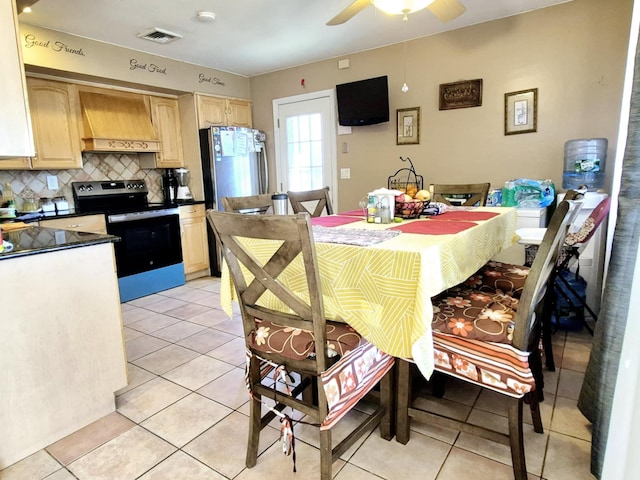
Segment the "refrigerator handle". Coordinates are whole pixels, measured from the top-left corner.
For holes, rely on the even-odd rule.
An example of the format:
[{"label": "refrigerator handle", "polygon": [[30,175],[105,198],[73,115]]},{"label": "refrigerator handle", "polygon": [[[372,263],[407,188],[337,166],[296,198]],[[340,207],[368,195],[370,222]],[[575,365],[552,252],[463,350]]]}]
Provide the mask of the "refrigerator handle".
[{"label": "refrigerator handle", "polygon": [[262,191],[261,193],[267,193],[268,191],[269,180],[268,171],[268,163],[267,158],[266,145],[261,141],[261,149],[260,156],[262,163],[261,169]]}]

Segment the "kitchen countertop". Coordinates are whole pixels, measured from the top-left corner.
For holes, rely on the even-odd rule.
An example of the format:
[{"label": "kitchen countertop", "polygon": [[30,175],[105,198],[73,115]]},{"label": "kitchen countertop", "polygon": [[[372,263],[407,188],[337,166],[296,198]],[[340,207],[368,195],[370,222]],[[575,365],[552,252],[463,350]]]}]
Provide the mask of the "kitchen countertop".
[{"label": "kitchen countertop", "polygon": [[[73,207],[68,210],[57,212],[18,212],[15,218],[4,218],[0,219],[0,223],[5,222],[21,221],[26,222],[33,222],[41,220],[71,217],[96,214],[104,214],[104,211],[86,212],[77,212]],[[168,207],[178,207],[187,205],[204,204],[204,200],[179,200],[178,202],[172,205],[168,205],[162,202],[150,202],[148,206],[153,207],[165,206]]]},{"label": "kitchen countertop", "polygon": [[10,242],[14,247],[9,251],[0,252],[0,261],[30,255],[39,254],[73,248],[82,247],[104,243],[116,242],[120,240],[118,236],[74,231],[39,227],[30,227],[10,232],[3,232],[3,237],[6,242]]}]

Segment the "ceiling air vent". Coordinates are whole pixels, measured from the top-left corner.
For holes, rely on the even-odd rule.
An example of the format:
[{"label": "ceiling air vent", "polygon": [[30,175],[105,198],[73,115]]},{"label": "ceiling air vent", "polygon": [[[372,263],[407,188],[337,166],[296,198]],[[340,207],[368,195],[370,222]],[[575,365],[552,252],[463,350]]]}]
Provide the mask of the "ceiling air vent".
[{"label": "ceiling air vent", "polygon": [[174,40],[182,38],[182,36],[178,34],[158,27],[154,27],[144,32],[137,34],[138,37],[144,39],[152,41],[158,43],[165,44],[170,42]]}]

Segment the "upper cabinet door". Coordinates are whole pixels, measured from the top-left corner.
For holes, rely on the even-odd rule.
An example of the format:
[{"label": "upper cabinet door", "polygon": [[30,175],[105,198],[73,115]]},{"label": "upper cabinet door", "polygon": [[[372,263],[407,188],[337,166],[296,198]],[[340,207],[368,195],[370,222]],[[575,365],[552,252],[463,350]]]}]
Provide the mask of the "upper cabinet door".
[{"label": "upper cabinet door", "polygon": [[161,143],[161,151],[156,154],[156,168],[175,168],[184,166],[182,139],[178,100],[170,98],[158,97],[151,96],[149,99],[151,112],[152,122]]},{"label": "upper cabinet door", "polygon": [[251,128],[252,124],[251,102],[247,100],[228,99],[228,109],[227,109],[229,120],[228,125]]},{"label": "upper cabinet door", "polygon": [[2,114],[0,114],[0,163],[3,158],[14,157],[29,157],[34,155],[34,147],[27,100],[24,70],[19,39],[17,18],[14,1],[0,1],[0,56],[3,65],[0,77],[0,104],[2,108]]},{"label": "upper cabinet door", "polygon": [[198,118],[199,128],[207,128],[213,126],[234,126],[252,128],[251,102],[247,100],[202,95],[198,95],[197,100]]},{"label": "upper cabinet door", "polygon": [[226,121],[226,99],[219,97],[214,97],[198,95],[197,98],[198,118],[199,128],[207,128],[213,126],[222,126],[227,125]]},{"label": "upper cabinet door", "polygon": [[77,169],[82,168],[82,158],[80,124],[81,114],[77,87],[72,84],[35,78],[29,78],[27,82],[30,108],[36,146],[36,154],[32,161],[32,168],[41,170],[56,169]]}]

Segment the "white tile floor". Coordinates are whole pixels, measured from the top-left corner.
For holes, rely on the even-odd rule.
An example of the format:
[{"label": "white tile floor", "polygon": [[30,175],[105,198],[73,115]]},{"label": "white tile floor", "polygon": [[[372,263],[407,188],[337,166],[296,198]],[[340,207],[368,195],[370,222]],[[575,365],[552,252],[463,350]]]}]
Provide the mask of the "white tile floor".
[{"label": "white tile floor", "polygon": [[[229,319],[219,308],[219,278],[201,278],[184,286],[123,304],[126,346],[131,384],[117,393],[117,411],[93,424],[1,471],[1,480],[79,480],[238,479],[319,479],[319,455],[315,432],[309,427],[297,426],[296,431],[297,474],[292,473],[291,457],[281,455],[276,429],[266,429],[261,436],[260,455],[256,468],[246,469],[244,465],[248,421],[247,394],[243,381],[244,349],[239,318]],[[406,446],[381,439],[377,430],[349,450],[333,467],[335,480],[386,479],[390,480],[509,479],[513,478],[508,447],[455,431],[413,422],[411,440]],[[541,406],[545,434],[535,434],[531,428],[524,428],[529,479],[572,480],[595,478],[589,473],[591,426],[575,407],[592,340],[586,332],[557,332],[554,337],[557,372],[545,372],[545,401]],[[442,409],[481,424],[506,430],[506,415],[499,396],[462,383],[449,381],[444,399],[426,399],[433,410]],[[363,414],[354,410],[352,417]]]}]

